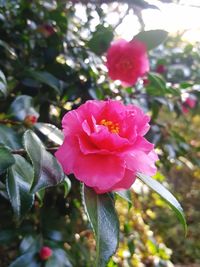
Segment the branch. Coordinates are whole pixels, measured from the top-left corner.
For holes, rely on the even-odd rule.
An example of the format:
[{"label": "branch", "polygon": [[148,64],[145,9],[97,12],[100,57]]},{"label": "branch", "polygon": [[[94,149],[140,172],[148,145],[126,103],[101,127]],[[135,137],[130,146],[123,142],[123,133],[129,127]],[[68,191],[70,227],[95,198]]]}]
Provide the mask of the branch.
[{"label": "branch", "polygon": [[18,125],[22,125],[23,123],[22,122],[14,121],[7,119],[0,119],[0,124],[5,124]]},{"label": "branch", "polygon": [[[27,150],[21,149],[17,150],[12,150],[11,153],[14,154],[24,155],[28,152],[25,151]],[[46,148],[47,151],[51,153],[55,153],[58,149],[60,147],[49,147],[51,148]]]}]

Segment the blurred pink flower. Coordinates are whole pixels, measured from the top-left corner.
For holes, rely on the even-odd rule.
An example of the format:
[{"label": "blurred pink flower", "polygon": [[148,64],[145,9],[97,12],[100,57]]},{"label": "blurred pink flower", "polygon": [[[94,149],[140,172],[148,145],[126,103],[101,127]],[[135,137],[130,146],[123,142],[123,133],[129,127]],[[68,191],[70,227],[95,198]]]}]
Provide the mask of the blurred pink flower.
[{"label": "blurred pink flower", "polygon": [[184,113],[188,113],[190,108],[191,109],[192,109],[196,106],[197,100],[196,98],[192,96],[188,96],[186,100],[183,102],[182,107],[182,112]]},{"label": "blurred pink flower", "polygon": [[166,68],[165,65],[161,64],[158,64],[156,68],[156,72],[160,74],[162,74],[166,72]]},{"label": "blurred pink flower", "polygon": [[149,175],[154,175],[156,172],[155,162],[158,158],[154,150],[154,145],[149,142],[143,137],[149,129],[149,116],[145,115],[140,108],[132,105],[125,106],[121,102],[112,100],[104,101],[97,101],[88,101],[77,109],[69,112],[63,117],[62,124],[65,137],[62,145],[55,154],[58,160],[61,164],[66,174],[73,173],[76,178],[95,190],[98,193],[105,193],[113,190],[128,189],[132,185],[136,178],[136,172],[140,172]]},{"label": "blurred pink flower", "polygon": [[149,63],[145,44],[138,40],[135,40],[128,42],[125,40],[121,39],[112,43],[107,52],[107,61],[106,65],[108,69],[108,74],[112,80],[120,80],[123,86],[130,86],[136,83],[138,78],[142,76],[149,71]]},{"label": "blurred pink flower", "polygon": [[42,247],[39,253],[40,259],[43,260],[48,260],[52,255],[52,249],[46,246],[45,246],[43,247]]}]

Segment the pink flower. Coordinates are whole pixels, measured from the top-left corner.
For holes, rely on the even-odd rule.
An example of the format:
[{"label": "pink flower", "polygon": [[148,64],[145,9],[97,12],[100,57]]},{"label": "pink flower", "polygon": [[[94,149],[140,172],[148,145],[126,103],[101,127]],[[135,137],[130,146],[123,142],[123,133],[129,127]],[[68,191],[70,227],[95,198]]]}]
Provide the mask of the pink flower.
[{"label": "pink flower", "polygon": [[42,247],[39,253],[40,259],[43,260],[48,260],[52,255],[52,249],[46,246],[45,246],[43,247]]},{"label": "pink flower", "polygon": [[195,97],[191,96],[187,97],[187,98],[182,105],[182,112],[184,113],[188,113],[189,111],[189,109],[193,109],[196,105],[197,101]]},{"label": "pink flower", "polygon": [[157,160],[157,156],[153,149],[154,145],[149,142],[143,137],[149,129],[149,116],[145,115],[140,108],[132,105],[125,106],[121,102],[112,100],[104,101],[97,101],[88,101],[77,109],[69,112],[65,115],[62,121],[62,125],[64,130],[64,142],[55,154],[62,166],[66,174],[73,173],[76,178],[95,190],[98,193],[103,193],[115,190],[124,189],[128,189],[132,185],[136,178],[136,172],[140,172],[149,175],[154,175],[156,172],[155,161]]},{"label": "pink flower", "polygon": [[139,77],[142,77],[145,73],[149,71],[149,63],[145,44],[138,40],[135,40],[128,42],[122,39],[121,39],[111,44],[111,45],[107,52],[107,63],[106,63],[108,70],[108,74],[112,80],[120,80],[124,86],[129,86],[134,85]]}]

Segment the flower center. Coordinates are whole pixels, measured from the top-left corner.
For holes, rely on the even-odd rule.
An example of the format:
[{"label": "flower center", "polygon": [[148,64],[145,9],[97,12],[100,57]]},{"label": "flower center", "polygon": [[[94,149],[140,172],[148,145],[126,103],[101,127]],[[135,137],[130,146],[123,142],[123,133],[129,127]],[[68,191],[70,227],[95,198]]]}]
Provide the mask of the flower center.
[{"label": "flower center", "polygon": [[103,119],[100,121],[100,125],[106,126],[111,133],[116,133],[118,134],[120,129],[119,127],[119,123],[115,123],[111,121]]}]

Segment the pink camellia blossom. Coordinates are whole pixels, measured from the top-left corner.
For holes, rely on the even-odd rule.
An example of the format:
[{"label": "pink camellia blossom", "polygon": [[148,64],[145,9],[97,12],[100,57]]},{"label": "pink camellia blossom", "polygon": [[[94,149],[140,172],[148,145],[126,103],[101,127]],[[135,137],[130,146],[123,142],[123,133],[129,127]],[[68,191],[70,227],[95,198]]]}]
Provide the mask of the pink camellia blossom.
[{"label": "pink camellia blossom", "polygon": [[58,160],[61,164],[66,174],[73,173],[76,178],[95,190],[99,194],[115,190],[128,189],[134,182],[136,178],[136,172],[140,172],[149,175],[154,175],[156,172],[155,162],[158,158],[154,150],[154,145],[147,141],[144,137],[150,127],[148,123],[150,119],[139,107],[131,105],[125,106],[121,102],[113,100],[103,101],[88,101],[77,109],[69,112],[63,118],[62,123],[64,134],[64,141],[62,145],[55,154]]},{"label": "pink camellia blossom", "polygon": [[125,40],[121,39],[112,43],[107,52],[107,61],[106,65],[108,69],[108,74],[112,80],[120,80],[123,86],[130,86],[136,83],[138,78],[142,76],[149,71],[149,63],[145,44],[142,42],[136,39],[129,42]]},{"label": "pink camellia blossom", "polygon": [[182,112],[184,113],[188,113],[190,108],[191,109],[192,109],[196,106],[197,100],[194,96],[188,96],[186,100],[183,102],[182,107]]}]

